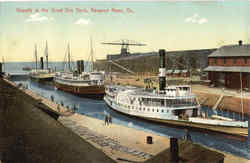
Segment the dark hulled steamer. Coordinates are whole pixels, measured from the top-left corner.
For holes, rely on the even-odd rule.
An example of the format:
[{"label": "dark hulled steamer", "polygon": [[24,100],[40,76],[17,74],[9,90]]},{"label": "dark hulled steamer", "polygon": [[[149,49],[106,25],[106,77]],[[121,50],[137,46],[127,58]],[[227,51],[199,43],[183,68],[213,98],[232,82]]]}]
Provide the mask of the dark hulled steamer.
[{"label": "dark hulled steamer", "polygon": [[55,73],[51,71],[52,70],[48,68],[48,46],[46,41],[45,55],[46,57],[47,68],[45,70],[44,68],[44,64],[43,57],[40,57],[40,69],[38,69],[37,64],[37,47],[35,44],[35,53],[36,65],[35,69],[31,70],[31,72],[29,74],[30,79],[31,79],[38,82],[48,81],[52,81],[54,77]]},{"label": "dark hulled steamer", "polygon": [[[68,47],[66,55],[69,55],[65,58],[68,58],[68,72],[66,69],[64,72],[60,72],[56,73],[54,80],[55,85],[57,89],[74,94],[79,96],[86,97],[101,99],[103,98],[105,92],[103,91],[105,90],[104,85],[104,72],[102,72],[94,71],[93,69],[89,72],[85,72],[84,69],[84,61],[82,60],[77,61],[77,71],[72,71],[72,67],[70,64],[70,49],[68,44]],[[93,50],[91,50],[91,54],[92,52]],[[91,48],[92,49],[92,45]]]}]

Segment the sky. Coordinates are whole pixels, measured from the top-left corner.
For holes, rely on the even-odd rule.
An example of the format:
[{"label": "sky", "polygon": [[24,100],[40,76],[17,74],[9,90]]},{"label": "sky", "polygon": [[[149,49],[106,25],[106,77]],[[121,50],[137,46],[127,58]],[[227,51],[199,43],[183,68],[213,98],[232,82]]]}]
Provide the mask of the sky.
[{"label": "sky", "polygon": [[[112,1],[57,1],[51,2],[45,1],[27,2],[14,2],[0,1],[0,58],[4,57],[5,62],[18,61],[34,61],[34,47],[37,43],[38,56],[44,56],[45,45],[48,41],[49,57],[49,61],[63,61],[68,43],[70,45],[71,53],[74,60],[82,59],[87,60],[90,54],[90,39],[92,38],[94,54],[96,59],[105,59],[107,54],[116,54],[120,53],[120,46],[114,45],[105,45],[100,43],[105,42],[116,42],[122,39],[127,39],[136,42],[146,44],[146,46],[129,46],[130,52],[148,52],[157,51],[160,49],[166,49],[166,51],[198,49],[217,48],[223,45],[233,44],[237,44],[238,40],[243,40],[243,43],[250,43],[250,2],[246,0],[217,0],[212,1],[143,1],[120,1],[116,2]],[[82,12],[78,12],[80,8]]]}]

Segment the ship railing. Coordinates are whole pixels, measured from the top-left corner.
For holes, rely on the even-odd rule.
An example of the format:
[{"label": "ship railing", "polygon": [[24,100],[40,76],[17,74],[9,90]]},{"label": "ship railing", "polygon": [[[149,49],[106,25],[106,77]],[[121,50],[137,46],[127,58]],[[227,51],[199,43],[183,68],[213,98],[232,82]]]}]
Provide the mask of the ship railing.
[{"label": "ship railing", "polygon": [[[168,95],[161,96],[163,95],[153,95],[155,96],[147,95],[143,95],[139,96],[142,98],[155,99],[196,99],[197,98],[196,95],[192,94],[190,94],[187,96],[188,95],[182,96],[168,96],[170,95],[166,96]],[[137,94],[136,96],[138,96]]]}]

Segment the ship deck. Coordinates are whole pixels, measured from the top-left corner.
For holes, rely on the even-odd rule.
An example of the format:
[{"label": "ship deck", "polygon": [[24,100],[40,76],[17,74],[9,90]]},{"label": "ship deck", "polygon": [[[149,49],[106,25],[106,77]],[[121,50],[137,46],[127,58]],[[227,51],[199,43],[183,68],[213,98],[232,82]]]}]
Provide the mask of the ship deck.
[{"label": "ship deck", "polygon": [[134,96],[139,96],[147,98],[155,98],[166,99],[164,98],[173,99],[177,99],[186,98],[184,99],[191,98],[189,99],[194,98],[196,97],[195,94],[192,93],[185,96],[174,96],[167,94],[161,94],[157,93],[152,90],[146,90],[142,88],[140,88],[129,86],[109,86],[109,88],[111,88],[115,89],[114,92],[118,92],[121,91],[125,93],[129,93],[127,94]]}]

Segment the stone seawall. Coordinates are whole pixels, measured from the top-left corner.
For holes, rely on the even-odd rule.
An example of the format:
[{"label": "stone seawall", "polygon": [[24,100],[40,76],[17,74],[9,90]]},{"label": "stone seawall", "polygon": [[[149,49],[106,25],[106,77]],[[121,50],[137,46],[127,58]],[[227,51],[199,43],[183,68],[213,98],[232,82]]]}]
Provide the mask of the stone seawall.
[{"label": "stone seawall", "polygon": [[59,122],[55,120],[45,113],[36,107],[37,101],[12,85],[1,79],[0,80],[0,160],[4,163],[10,162],[13,163],[39,163],[48,162],[52,163],[65,162],[72,162],[76,163],[85,162],[100,163],[98,162],[109,163],[115,162],[100,150],[96,148],[65,127]]},{"label": "stone seawall", "polygon": [[[166,68],[169,69],[187,69],[187,67],[191,67],[192,69],[203,68],[207,67],[208,61],[208,55],[209,55],[217,49],[201,49],[200,50],[196,50],[174,51],[167,51],[166,54]],[[159,56],[157,52],[152,52],[151,56],[146,54],[145,55],[141,54],[140,55],[136,54],[131,54],[130,56],[122,57],[118,59],[115,59],[115,62],[123,66],[136,73],[151,73],[156,74],[158,73],[159,63]],[[106,72],[110,71],[110,67],[111,63],[110,63],[106,60],[97,60],[95,66],[96,66],[98,70],[105,70]],[[112,66],[112,71],[115,72],[126,72],[123,70],[113,65]]]},{"label": "stone seawall", "polygon": [[[250,116],[250,99],[246,98],[243,98],[241,103],[241,98],[233,96],[224,96],[222,100],[218,106],[217,109],[225,110],[226,111],[230,111],[238,113],[242,113],[242,103],[243,105],[243,113],[246,115]],[[220,94],[214,93],[208,93],[210,92],[205,93],[200,91],[201,90],[193,89],[193,91],[198,97],[199,102],[201,102],[202,106],[206,106],[210,108],[214,108],[213,107],[219,99],[220,98]]]}]

